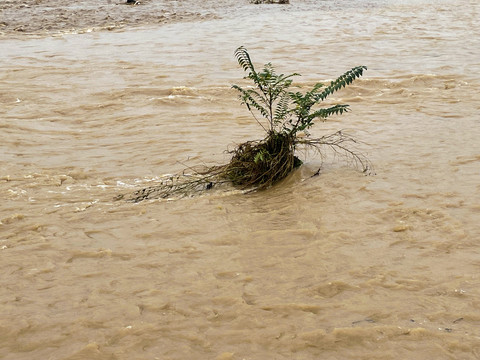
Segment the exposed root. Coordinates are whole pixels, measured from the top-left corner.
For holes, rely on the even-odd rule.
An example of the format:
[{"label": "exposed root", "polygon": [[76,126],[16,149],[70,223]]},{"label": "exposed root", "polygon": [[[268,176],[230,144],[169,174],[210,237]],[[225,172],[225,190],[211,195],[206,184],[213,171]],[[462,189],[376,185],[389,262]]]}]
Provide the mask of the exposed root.
[{"label": "exposed root", "polygon": [[[294,154],[294,141],[292,137],[281,134],[271,133],[266,139],[259,141],[251,141],[240,144],[232,152],[232,159],[228,164],[217,166],[201,168],[189,168],[189,173],[184,172],[179,174],[166,177],[159,185],[152,186],[138,190],[125,199],[128,201],[137,202],[149,199],[159,199],[178,198],[192,196],[226,183],[230,183],[243,189],[257,190],[266,188],[283,179],[296,167],[300,166],[301,162]],[[126,196],[118,196],[117,200],[124,198]]]},{"label": "exposed root", "polygon": [[163,199],[187,197],[197,195],[218,185],[225,182],[221,177],[220,167],[216,168],[213,167],[201,170],[199,169],[196,170],[192,169],[191,173],[182,172],[181,174],[167,176],[157,185],[144,188],[136,191],[127,197],[121,196],[114,200],[118,200],[123,198],[127,201],[136,203],[144,200],[153,199]]},{"label": "exposed root", "polygon": [[313,148],[324,157],[325,155],[325,149],[328,148],[333,152],[335,156],[341,156],[352,166],[360,170],[367,175],[374,175],[375,173],[372,163],[362,152],[356,150],[355,146],[358,142],[354,137],[340,130],[334,133],[318,138],[305,138],[296,140],[296,145],[302,146],[306,149]]},{"label": "exposed root", "polygon": [[150,199],[165,199],[195,196],[224,184],[229,183],[243,190],[261,190],[269,187],[288,176],[296,168],[303,164],[295,155],[295,151],[300,148],[306,150],[314,148],[322,157],[326,155],[326,148],[330,149],[334,154],[346,158],[349,163],[366,174],[374,174],[371,162],[360,152],[355,150],[352,144],[358,143],[353,137],[339,130],[338,132],[315,139],[309,138],[294,138],[285,134],[271,133],[263,140],[246,142],[239,145],[232,151],[232,158],[230,162],[224,165],[208,167],[188,168],[188,171],[166,177],[157,185],[144,188],[137,191],[128,196],[118,196],[115,200],[124,199],[131,202],[138,202]]}]

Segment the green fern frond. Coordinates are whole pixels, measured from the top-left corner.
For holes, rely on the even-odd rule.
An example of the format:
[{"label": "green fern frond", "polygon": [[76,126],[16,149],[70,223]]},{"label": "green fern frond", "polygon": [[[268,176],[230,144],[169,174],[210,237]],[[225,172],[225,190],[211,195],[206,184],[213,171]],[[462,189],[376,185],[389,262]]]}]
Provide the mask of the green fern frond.
[{"label": "green fern frond", "polygon": [[317,118],[319,117],[325,119],[329,116],[332,115],[343,114],[343,113],[348,111],[348,109],[349,105],[343,105],[339,104],[328,108],[319,109],[311,114],[312,120],[313,118]]},{"label": "green fern frond", "polygon": [[244,70],[245,71],[249,71],[256,74],[254,66],[248,53],[245,47],[241,46],[235,50],[234,55],[237,60],[239,64]]},{"label": "green fern frond", "polygon": [[288,83],[288,87],[294,81],[289,78],[296,76],[301,76],[301,74],[297,73],[293,73],[286,76],[283,74],[279,75],[278,78],[277,83],[276,81],[275,85],[278,85],[282,83],[283,82]]},{"label": "green fern frond", "polygon": [[275,70],[272,64],[270,63],[266,63],[268,64],[265,64],[263,69],[261,73],[257,74],[266,82],[270,82],[277,77]]},{"label": "green fern frond", "polygon": [[316,83],[313,87],[311,91],[309,92],[314,93],[318,92],[318,90],[322,88],[323,86],[324,88],[324,84],[322,83]]},{"label": "green fern frond", "polygon": [[259,111],[263,117],[268,117],[268,112],[266,108],[259,104],[255,98],[256,97],[261,97],[258,93],[253,90],[245,90],[237,85],[233,85],[232,88],[233,88],[240,92],[240,96],[239,96],[242,101],[247,107],[250,112],[252,107]]},{"label": "green fern frond", "polygon": [[275,111],[274,121],[276,122],[280,122],[285,121],[288,113],[290,112],[289,109],[291,99],[289,94],[285,91],[280,98],[280,99],[277,104]]},{"label": "green fern frond", "polygon": [[324,100],[330,95],[344,87],[350,84],[357,78],[363,75],[363,71],[368,69],[366,66],[358,66],[353,68],[337,78],[337,79],[333,81],[320,93],[315,96],[317,100]]},{"label": "green fern frond", "polygon": [[316,83],[310,91],[304,92],[290,92],[289,90],[293,82],[292,78],[301,74],[295,73],[287,75],[283,74],[277,74],[272,63],[265,64],[260,72],[256,72],[246,48],[242,46],[235,50],[235,56],[239,64],[248,75],[244,78],[252,80],[256,88],[245,90],[234,84],[233,88],[240,92],[240,98],[257,121],[261,123],[255,116],[256,111],[260,113],[268,123],[268,130],[261,124],[268,133],[280,132],[293,135],[312,126],[315,119],[320,118],[325,119],[332,114],[341,114],[348,111],[348,105],[337,105],[323,109],[313,108],[333,93],[352,83],[356,78],[360,77],[367,68],[363,66],[357,66],[346,72],[326,86],[321,83]]}]

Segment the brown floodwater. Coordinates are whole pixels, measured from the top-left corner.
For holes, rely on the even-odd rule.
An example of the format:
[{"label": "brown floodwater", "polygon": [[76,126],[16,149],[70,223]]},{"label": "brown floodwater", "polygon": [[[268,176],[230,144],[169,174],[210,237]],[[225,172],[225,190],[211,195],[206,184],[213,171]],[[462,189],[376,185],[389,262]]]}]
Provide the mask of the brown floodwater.
[{"label": "brown floodwater", "polygon": [[[245,1],[192,2],[149,2],[133,7],[111,3],[113,17],[136,10],[137,21],[111,28],[88,0],[62,22],[50,21],[55,12],[46,2],[1,2],[0,54],[0,358],[7,360],[56,359],[249,359],[480,359],[480,3],[467,0],[292,1],[292,5],[253,5]],[[304,87],[334,78],[357,64],[369,66],[363,77],[331,98],[351,105],[351,112],[314,125],[312,135],[323,135],[342,129],[361,141],[356,145],[375,165],[376,176],[365,176],[342,157],[301,154],[306,163],[282,183],[265,191],[245,194],[234,189],[213,190],[195,197],[132,203],[112,200],[118,195],[160,183],[164,175],[198,164],[218,164],[228,161],[226,149],[246,140],[262,138],[262,129],[240,104],[230,84],[244,82],[232,51],[245,44],[257,65],[271,61],[280,73],[301,72],[295,82]],[[162,11],[181,15],[153,23],[150,17]],[[68,7],[68,1],[59,1],[58,15]],[[321,166],[320,176],[310,177]]]}]

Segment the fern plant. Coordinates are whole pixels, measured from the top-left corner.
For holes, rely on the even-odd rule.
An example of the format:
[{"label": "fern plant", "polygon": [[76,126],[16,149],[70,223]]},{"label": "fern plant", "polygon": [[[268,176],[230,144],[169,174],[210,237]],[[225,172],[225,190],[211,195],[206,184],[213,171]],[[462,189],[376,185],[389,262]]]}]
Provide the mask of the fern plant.
[{"label": "fern plant", "polygon": [[[256,120],[268,133],[272,132],[283,133],[290,136],[295,136],[297,132],[306,130],[311,127],[316,119],[326,120],[330,115],[345,113],[350,105],[340,104],[325,108],[315,108],[319,103],[325,100],[328,96],[352,83],[356,78],[360,77],[367,68],[363,66],[357,66],[348,71],[326,86],[321,83],[316,83],[311,90],[304,93],[299,91],[295,92],[289,91],[293,81],[292,78],[301,74],[295,73],[289,75],[277,74],[271,62],[266,64],[261,72],[256,71],[246,48],[242,46],[235,50],[235,56],[239,64],[248,74],[245,78],[253,81],[255,88],[245,89],[237,85],[231,86],[240,93],[241,102],[245,104]],[[255,114],[254,109],[267,120],[268,127],[265,127]]]}]

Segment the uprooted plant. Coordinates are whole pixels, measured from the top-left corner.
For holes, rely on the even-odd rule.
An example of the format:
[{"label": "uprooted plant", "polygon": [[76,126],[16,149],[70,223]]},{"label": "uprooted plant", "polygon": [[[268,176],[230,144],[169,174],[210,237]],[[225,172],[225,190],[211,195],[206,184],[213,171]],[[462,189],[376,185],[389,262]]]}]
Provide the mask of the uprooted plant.
[{"label": "uprooted plant", "polygon": [[341,131],[318,138],[311,138],[308,131],[318,120],[325,121],[330,115],[347,113],[349,105],[339,104],[322,108],[318,105],[330,95],[352,83],[356,78],[360,77],[367,68],[363,66],[354,67],[328,84],[316,83],[311,90],[304,92],[291,90],[294,77],[301,75],[294,73],[287,75],[277,73],[271,63],[266,63],[261,71],[256,70],[246,48],[242,46],[237,48],[234,54],[239,64],[248,75],[244,78],[253,81],[253,87],[244,88],[234,84],[232,88],[238,91],[241,102],[245,105],[259,125],[265,130],[266,135],[264,139],[242,143],[232,151],[232,157],[229,163],[200,170],[195,170],[168,178],[160,185],[137,191],[130,200],[135,201],[156,197],[164,198],[177,195],[183,196],[213,187],[220,183],[229,182],[242,188],[264,189],[283,179],[303,163],[296,155],[297,151],[312,148],[317,150],[322,154],[323,147],[330,147],[335,153],[345,155],[366,173],[370,171],[370,163],[362,154],[349,147],[348,143],[356,143],[355,139]]}]

